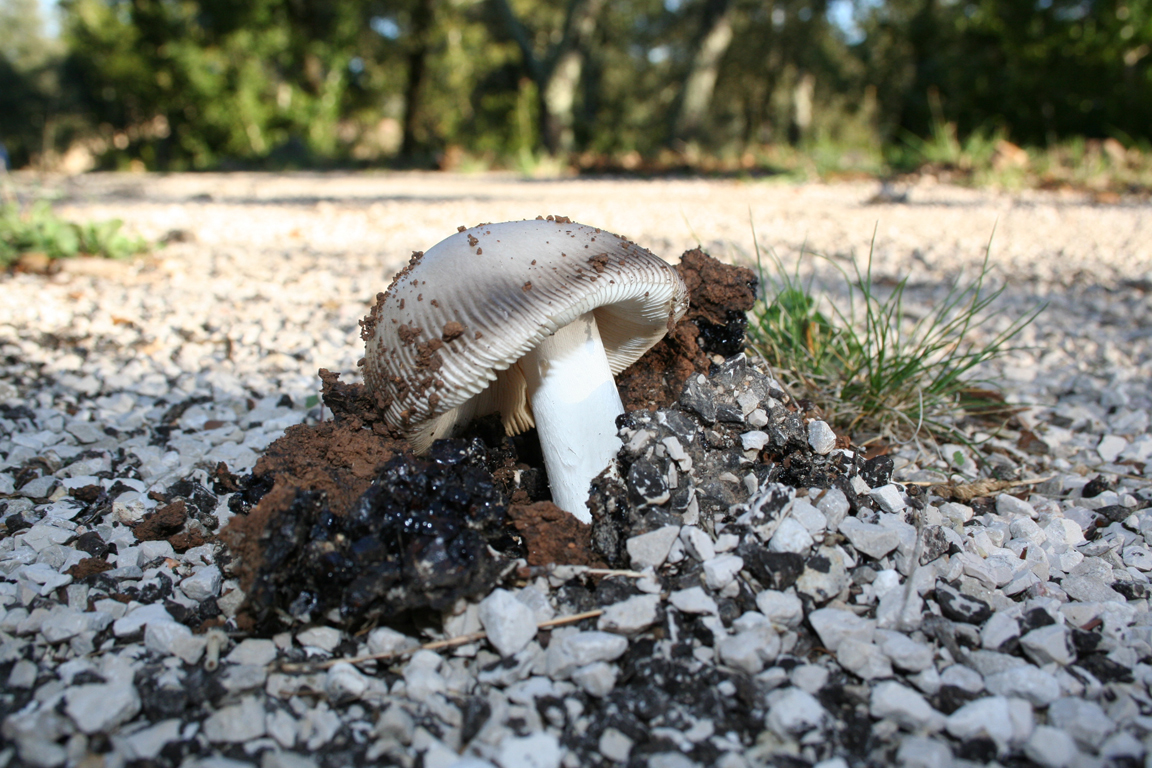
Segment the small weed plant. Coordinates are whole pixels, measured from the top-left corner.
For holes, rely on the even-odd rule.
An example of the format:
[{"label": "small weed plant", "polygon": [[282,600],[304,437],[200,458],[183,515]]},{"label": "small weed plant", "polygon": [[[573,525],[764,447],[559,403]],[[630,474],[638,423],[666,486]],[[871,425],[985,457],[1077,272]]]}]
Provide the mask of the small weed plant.
[{"label": "small weed plant", "polygon": [[952,442],[970,442],[959,426],[958,415],[1004,412],[1004,401],[994,386],[973,377],[978,366],[1014,350],[1011,342],[1045,307],[1034,308],[980,346],[968,340],[969,334],[992,314],[992,306],[1005,289],[988,285],[990,245],[975,279],[967,280],[961,274],[949,284],[946,295],[925,315],[915,320],[905,311],[906,277],[881,296],[872,279],[872,253],[863,268],[854,257],[847,269],[830,261],[845,279],[848,297],[840,306],[815,298],[799,273],[800,257],[791,271],[771,252],[767,268],[757,245],[757,256],[763,297],[753,310],[749,325],[750,345],[763,356],[794,395],[812,400],[831,423],[859,440],[877,438],[898,442],[924,438]]},{"label": "small weed plant", "polygon": [[145,251],[150,247],[145,240],[128,236],[121,231],[123,223],[117,219],[96,222],[76,223],[65,220],[56,215],[46,201],[40,201],[25,209],[13,202],[0,204],[0,268],[10,268],[25,254],[39,253],[52,260],[70,258],[82,255],[114,259],[124,259]]}]

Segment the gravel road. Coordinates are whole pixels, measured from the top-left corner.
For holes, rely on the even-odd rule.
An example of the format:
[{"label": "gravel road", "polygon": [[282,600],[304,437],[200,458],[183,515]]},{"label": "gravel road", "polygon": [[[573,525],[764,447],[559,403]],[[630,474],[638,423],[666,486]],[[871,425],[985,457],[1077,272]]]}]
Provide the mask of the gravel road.
[{"label": "gravel road", "polygon": [[146,236],[157,237],[174,228],[190,229],[204,246],[257,249],[280,248],[289,253],[355,253],[375,260],[384,272],[403,264],[410,250],[435,243],[459,224],[527,218],[555,212],[622,234],[671,259],[699,244],[717,257],[737,260],[751,257],[753,225],[762,244],[789,258],[803,248],[823,255],[867,254],[875,233],[877,264],[883,268],[930,275],[979,261],[994,234],[994,262],[1014,277],[1067,279],[1082,272],[1103,280],[1146,275],[1152,267],[1152,221],[1146,200],[1103,206],[1078,193],[1023,192],[1014,194],[965,189],[923,181],[909,188],[903,204],[869,205],[879,188],[872,182],[798,185],[768,181],[652,180],[583,179],[531,181],[505,176],[399,174],[329,175],[270,175],[240,173],[160,176],[96,175],[44,182],[45,191],[60,194],[62,210],[86,216],[121,216]]},{"label": "gravel road", "polygon": [[[76,220],[115,218],[164,248],[129,264],[80,261],[51,276],[0,276],[0,682],[0,765],[333,766],[367,760],[422,766],[696,765],[959,766],[994,761],[1055,767],[1141,764],[1152,743],[1151,470],[1152,205],[1142,199],[1101,206],[1076,193],[978,191],[920,181],[900,203],[873,204],[878,183],[790,184],[759,180],[527,180],[497,175],[356,174],[100,175],[47,179],[12,176],[18,195],[49,195],[60,213]],[[358,639],[324,627],[262,639],[200,629],[204,620],[232,616],[242,595],[212,534],[231,514],[209,471],[221,461],[240,474],[290,425],[317,419],[318,367],[353,375],[363,351],[357,323],[407,258],[468,224],[559,214],[625,235],[670,261],[697,244],[723,261],[754,265],[754,238],[787,262],[808,251],[801,268],[839,300],[829,266],[874,251],[874,277],[910,277],[913,314],[933,305],[949,277],[980,267],[988,243],[1003,302],[975,338],[986,338],[1042,301],[1049,307],[1020,339],[1030,347],[983,371],[1022,404],[1025,431],[997,436],[978,454],[960,446],[898,449],[894,468],[856,473],[850,515],[831,495],[815,505],[790,496],[770,527],[732,519],[727,534],[689,519],[639,535],[631,565],[645,577],[587,598],[622,623],[589,620],[533,640],[536,622],[580,608],[562,577],[540,577],[464,607],[419,643],[486,629],[492,642],[301,675],[283,673],[277,663],[404,649],[415,640],[381,629]],[[912,481],[979,472],[985,477],[1046,480],[971,504],[918,499]],[[177,500],[188,508],[184,535],[208,540],[143,539],[135,527]],[[786,583],[744,566],[751,546],[796,556],[801,569]],[[764,478],[753,478],[741,503],[748,516],[771,510]],[[636,689],[644,675],[679,680],[685,691]],[[109,571],[81,577],[96,559]]]}]

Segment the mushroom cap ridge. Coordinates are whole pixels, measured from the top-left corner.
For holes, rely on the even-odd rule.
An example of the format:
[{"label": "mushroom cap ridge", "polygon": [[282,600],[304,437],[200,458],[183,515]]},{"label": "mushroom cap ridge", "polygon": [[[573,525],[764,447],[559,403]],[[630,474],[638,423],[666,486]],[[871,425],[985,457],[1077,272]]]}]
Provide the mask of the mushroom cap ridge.
[{"label": "mushroom cap ridge", "polygon": [[516,433],[533,425],[517,361],[555,331],[590,310],[596,318],[612,374],[618,374],[656,344],[687,310],[688,292],[676,269],[649,251],[617,235],[587,225],[541,219],[476,226],[456,233],[414,259],[377,303],[364,323],[366,383],[370,391],[386,393],[392,400],[384,415],[387,424],[405,431],[418,453],[449,431],[454,423],[500,410],[509,433]]}]

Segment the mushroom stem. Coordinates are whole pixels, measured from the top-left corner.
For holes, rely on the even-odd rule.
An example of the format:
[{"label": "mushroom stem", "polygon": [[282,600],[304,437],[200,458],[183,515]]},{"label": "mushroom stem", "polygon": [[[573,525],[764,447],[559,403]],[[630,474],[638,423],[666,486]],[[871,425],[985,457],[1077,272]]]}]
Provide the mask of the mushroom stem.
[{"label": "mushroom stem", "polygon": [[520,360],[544,458],[554,503],[587,524],[592,521],[587,505],[591,481],[605,468],[620,449],[615,420],[624,410],[609,365],[594,315],[590,311],[557,331]]}]

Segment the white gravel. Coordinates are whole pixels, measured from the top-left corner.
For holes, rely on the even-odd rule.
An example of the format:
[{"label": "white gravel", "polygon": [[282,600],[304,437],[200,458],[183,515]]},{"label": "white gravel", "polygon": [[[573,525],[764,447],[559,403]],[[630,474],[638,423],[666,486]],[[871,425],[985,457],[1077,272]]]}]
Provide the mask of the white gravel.
[{"label": "white gravel", "polygon": [[[13,177],[20,192],[57,194],[60,212],[79,219],[119,217],[142,236],[174,242],[132,264],[76,262],[57,275],[0,277],[0,518],[18,528],[0,540],[0,765],[124,765],[333,766],[367,760],[405,765],[574,766],[596,754],[608,764],[759,766],[784,753],[812,764],[968,765],[998,759],[1058,766],[1138,765],[1152,748],[1151,512],[1152,206],[1140,199],[1103,207],[1075,194],[980,192],[921,182],[901,205],[869,205],[877,185],[684,180],[518,180],[509,176],[390,174]],[[319,417],[317,368],[340,371],[352,382],[362,350],[357,323],[398,267],[463,224],[532,217],[557,213],[628,236],[671,261],[696,244],[723,260],[753,263],[752,231],[787,262],[802,248],[837,259],[875,249],[874,276],[910,276],[911,313],[939,300],[944,279],[979,265],[990,238],[996,278],[1007,287],[996,315],[972,337],[984,341],[1042,300],[1050,307],[1020,338],[1030,347],[983,371],[1005,387],[1027,429],[980,436],[984,447],[906,445],[894,453],[895,473],[871,486],[860,477],[810,500],[790,489],[781,517],[762,519],[775,491],[752,474],[739,477],[741,523],[715,527],[664,521],[629,541],[631,591],[604,598],[600,621],[538,633],[536,623],[569,608],[562,575],[516,584],[457,610],[444,624],[491,638],[382,665],[289,674],[275,663],[403,649],[439,636],[378,628],[359,638],[322,625],[265,639],[187,629],[186,614],[211,604],[229,618],[243,597],[219,550],[210,544],[178,553],[166,542],[138,542],[130,527],[161,506],[154,494],[187,479],[204,485],[218,461],[245,472],[286,427]],[[915,481],[972,480],[978,463],[984,476],[1043,480],[981,506],[914,496]],[[804,570],[779,589],[754,579],[749,544],[778,558],[799,557]],[[749,451],[767,444],[766,407],[746,392],[733,403]],[[105,573],[117,595],[75,580],[66,571],[98,551],[116,569]],[[688,472],[706,472],[685,436],[668,435],[658,449]],[[833,433],[814,420],[800,437],[821,456],[836,457]],[[108,495],[102,513],[90,520],[72,492],[93,486]],[[226,523],[228,506],[210,494],[194,525]],[[679,685],[695,699],[645,700]],[[802,270],[826,279],[829,267],[809,257]],[[638,670],[638,651],[669,666]]]}]

